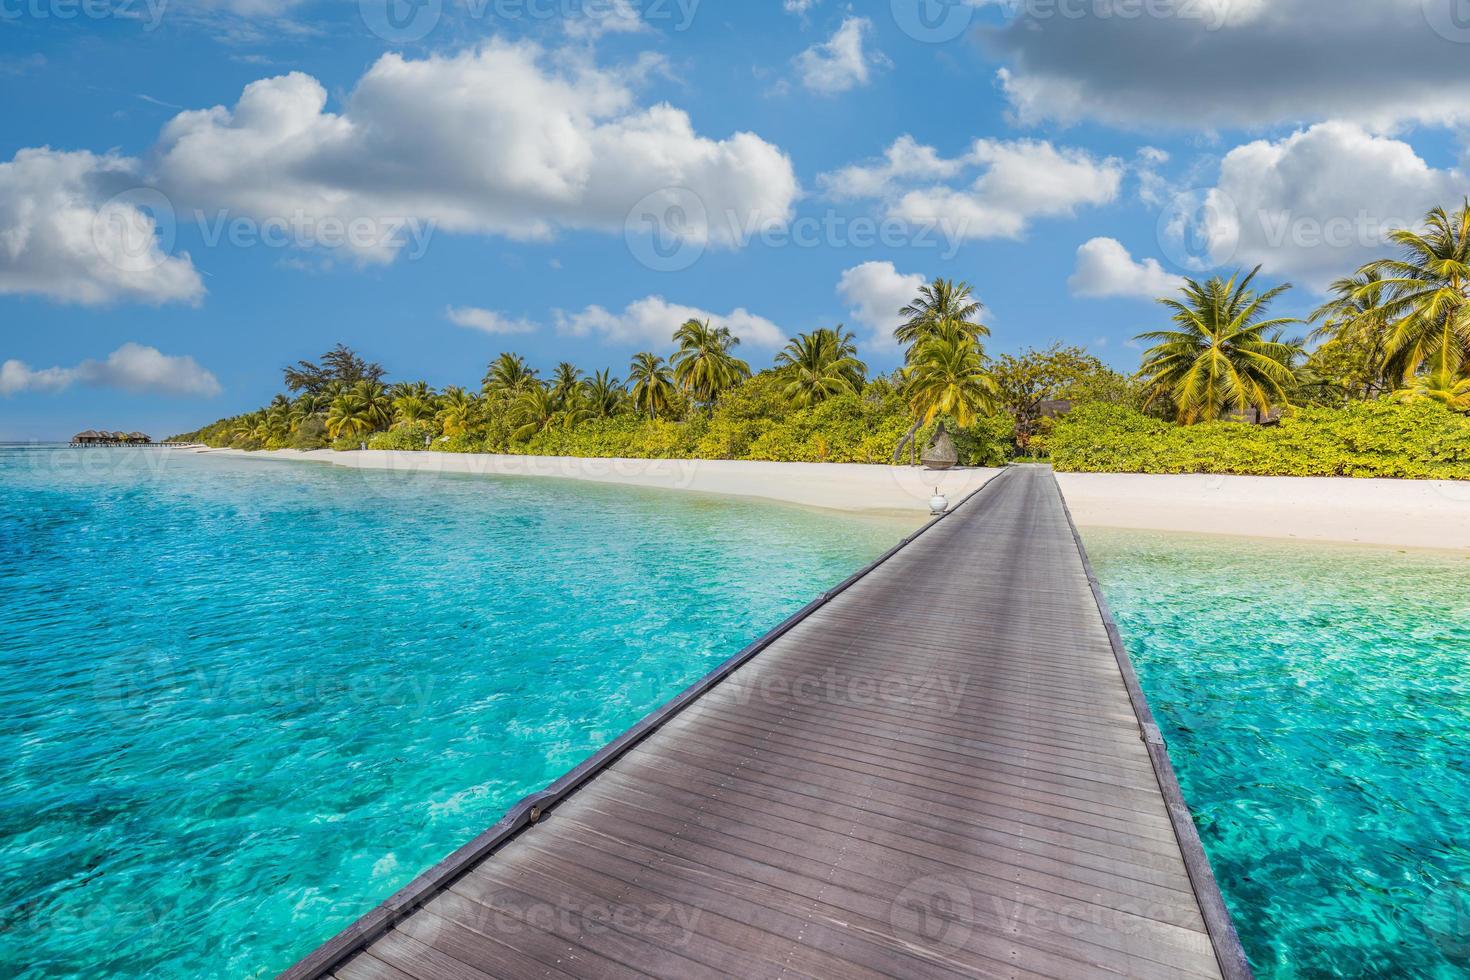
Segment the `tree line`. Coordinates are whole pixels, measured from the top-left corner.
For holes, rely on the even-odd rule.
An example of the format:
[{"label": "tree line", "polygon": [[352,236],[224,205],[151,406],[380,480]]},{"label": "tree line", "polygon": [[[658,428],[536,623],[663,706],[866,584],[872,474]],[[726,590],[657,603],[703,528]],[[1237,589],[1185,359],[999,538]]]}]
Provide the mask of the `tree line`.
[{"label": "tree line", "polygon": [[[302,361],[283,370],[286,390],[265,407],[181,437],[243,448],[353,448],[370,440],[375,447],[508,451],[596,422],[632,418],[676,424],[709,417],[726,398],[754,381],[780,393],[768,413],[808,413],[833,400],[900,399],[909,421],[892,448],[892,460],[915,457],[927,432],[940,420],[963,432],[984,419],[1008,417],[1014,449],[1026,452],[1044,428],[1048,401],[1122,403],[1182,426],[1235,417],[1253,409],[1260,420],[1295,405],[1335,406],[1378,398],[1433,401],[1470,412],[1470,205],[1451,215],[1440,208],[1427,215],[1424,229],[1394,232],[1399,256],[1375,260],[1332,286],[1332,298],[1305,320],[1270,316],[1270,306],[1292,287],[1255,288],[1260,269],[1198,281],[1187,278],[1178,295],[1158,300],[1172,314],[1170,327],[1139,334],[1147,344],[1138,373],[1126,378],[1080,347],[1054,346],[991,358],[984,347],[990,331],[969,282],[936,278],[900,310],[894,337],[904,350],[904,366],[890,375],[870,376],[851,334],[841,324],[792,336],[767,370],[754,373],[729,328],[691,319],[672,330],[673,355],[637,352],[619,377],[608,367],[589,374],[564,361],[545,379],[518,354],[506,351],[490,363],[477,391],[455,386],[437,390],[424,381],[388,383],[386,369],[340,344],[316,362]],[[1288,336],[1289,329],[1312,326],[1307,338]]]}]

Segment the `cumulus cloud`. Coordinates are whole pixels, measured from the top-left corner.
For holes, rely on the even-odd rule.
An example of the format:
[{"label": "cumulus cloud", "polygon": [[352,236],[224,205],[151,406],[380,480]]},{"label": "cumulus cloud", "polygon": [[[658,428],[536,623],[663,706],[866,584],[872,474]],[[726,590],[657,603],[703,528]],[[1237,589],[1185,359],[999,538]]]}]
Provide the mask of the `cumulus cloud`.
[{"label": "cumulus cloud", "polygon": [[[870,198],[882,201],[889,218],[941,227],[948,236],[961,239],[1020,238],[1034,218],[1070,216],[1081,206],[1106,204],[1117,198],[1125,167],[1117,158],[1097,158],[1083,149],[1058,147],[1047,141],[1026,140],[1004,141],[980,139],[961,157],[946,160],[934,149],[903,136],[888,149],[881,160],[851,166],[818,177],[829,194],[839,198]],[[935,182],[976,173],[967,185]]]},{"label": "cumulus cloud", "polygon": [[764,348],[779,348],[787,342],[788,334],[770,320],[740,308],[723,315],[694,307],[671,303],[660,296],[650,296],[631,303],[621,312],[613,312],[594,304],[579,312],[555,311],[557,330],[566,335],[582,337],[594,336],[609,342],[625,344],[646,344],[658,349],[669,348],[674,331],[687,320],[711,321],[715,326],[727,326],[743,343]]},{"label": "cumulus cloud", "polygon": [[42,295],[58,301],[93,305],[122,300],[154,303],[199,301],[206,290],[188,255],[170,256],[161,232],[173,230],[170,222],[163,230],[150,206],[156,207],[168,223],[173,219],[167,201],[154,191],[139,188],[138,161],[113,155],[58,151],[45,148],[21,149],[10,162],[0,162],[0,293]]},{"label": "cumulus cloud", "polygon": [[850,319],[864,329],[868,345],[883,352],[897,352],[898,346],[891,336],[901,321],[898,311],[914,299],[920,287],[928,282],[927,276],[918,273],[902,274],[890,261],[870,261],[845,270],[838,281],[837,293],[850,310]]},{"label": "cumulus cloud", "polygon": [[821,0],[783,0],[783,5],[786,12],[800,15],[806,13],[819,3]]},{"label": "cumulus cloud", "polygon": [[1079,246],[1075,271],[1068,281],[1069,288],[1074,296],[1098,298],[1111,297],[1154,298],[1171,293],[1182,284],[1182,278],[1166,272],[1158,260],[1152,258],[1136,261],[1125,247],[1115,239],[1098,237]]},{"label": "cumulus cloud", "polygon": [[134,392],[150,392],[174,395],[212,397],[220,393],[221,387],[213,374],[199,365],[192,357],[165,355],[155,348],[130,342],[113,351],[105,360],[86,360],[73,367],[55,367],[35,369],[18,360],[10,359],[0,365],[0,395],[9,396],[28,391],[59,392],[75,385],[117,388]]},{"label": "cumulus cloud", "polygon": [[865,42],[873,30],[872,21],[862,17],[847,17],[829,40],[810,47],[797,56],[795,63],[799,79],[808,90],[825,95],[838,94],[867,84],[870,80],[872,65],[882,62],[882,56],[865,52]]},{"label": "cumulus cloud", "polygon": [[1252,127],[1340,118],[1380,128],[1411,122],[1450,124],[1470,121],[1470,76],[1464,71],[1467,30],[1452,20],[1454,0],[1379,0],[1351,3],[1329,0],[1198,0],[1157,5],[1164,13],[1149,15],[1149,5],[1128,4],[1134,14],[1125,16],[1119,1],[1076,5],[1071,16],[1061,16],[1058,7],[1019,13],[1002,26],[980,32],[993,54],[1009,63],[999,78],[1017,116],[1025,123],[1096,121],[1131,126]]},{"label": "cumulus cloud", "polygon": [[1332,122],[1311,127],[1279,140],[1260,140],[1237,147],[1223,158],[1217,184],[1205,194],[1198,227],[1181,229],[1198,235],[1207,245],[1207,265],[1263,264],[1271,274],[1294,277],[1317,290],[1372,258],[1385,255],[1388,234],[1398,228],[1417,226],[1426,212],[1436,206],[1455,206],[1463,199],[1468,180],[1461,170],[1432,168],[1406,142],[1375,135],[1352,123]]},{"label": "cumulus cloud", "polygon": [[[788,221],[799,188],[790,160],[778,148],[747,132],[716,140],[696,134],[688,114],[667,104],[639,106],[633,88],[647,64],[606,70],[568,52],[549,53],[535,44],[494,41],[458,54],[413,60],[385,54],[360,79],[340,112],[326,111],[327,92],[318,80],[298,72],[248,84],[236,105],[181,113],[165,127],[157,148],[159,178],[181,202],[313,225],[326,218],[375,221],[390,229],[412,218],[451,232],[499,234],[515,239],[549,239],[560,229],[621,230],[633,205],[648,195],[683,187],[703,202],[706,215],[733,214],[755,226]],[[692,215],[677,231],[688,238],[720,247],[741,245],[741,227]],[[403,243],[391,238],[363,257],[388,260]]]},{"label": "cumulus cloud", "polygon": [[475,307],[449,307],[446,311],[446,316],[452,323],[465,328],[477,330],[492,335],[510,335],[534,333],[539,329],[536,323],[526,319],[509,317],[497,312]]}]

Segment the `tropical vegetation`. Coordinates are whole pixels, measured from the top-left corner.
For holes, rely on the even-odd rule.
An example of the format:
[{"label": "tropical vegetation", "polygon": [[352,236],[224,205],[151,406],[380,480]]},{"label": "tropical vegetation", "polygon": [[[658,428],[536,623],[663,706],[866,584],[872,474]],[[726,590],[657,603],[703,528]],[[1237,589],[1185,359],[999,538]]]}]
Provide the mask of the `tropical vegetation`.
[{"label": "tropical vegetation", "polygon": [[513,351],[489,362],[478,389],[435,388],[423,381],[389,382],[386,369],[344,346],[283,369],[284,391],[263,408],[176,438],[247,449],[373,448],[623,457],[672,457],[885,463],[915,460],[940,424],[952,432],[964,463],[998,463],[1015,456],[1049,457],[1061,469],[1161,472],[1289,473],[1358,476],[1464,476],[1470,453],[1470,203],[1452,213],[1436,208],[1417,229],[1394,233],[1395,255],[1378,259],[1332,284],[1330,297],[1304,321],[1271,313],[1291,285],[1259,286],[1260,268],[1184,282],[1177,295],[1159,298],[1168,320],[1138,334],[1143,360],[1136,375],[1124,376],[1081,347],[1059,345],[993,356],[985,348],[990,333],[970,283],[940,278],[922,286],[896,316],[903,366],[889,374],[873,374],[859,356],[856,338],[840,324],[791,337],[768,368],[753,371],[729,326],[696,319],[670,325],[670,353],[637,352],[622,371],[560,363],[545,377]]}]

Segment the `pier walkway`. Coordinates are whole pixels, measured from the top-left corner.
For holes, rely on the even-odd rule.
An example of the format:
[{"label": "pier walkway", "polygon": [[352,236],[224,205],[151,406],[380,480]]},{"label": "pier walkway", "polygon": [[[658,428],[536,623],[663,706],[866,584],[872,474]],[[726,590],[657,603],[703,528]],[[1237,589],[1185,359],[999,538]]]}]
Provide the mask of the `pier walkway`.
[{"label": "pier walkway", "polygon": [[1251,976],[1162,744],[1049,468],[1011,467],[966,501],[697,684],[287,972],[287,980],[484,980],[488,977],[1140,978]]}]

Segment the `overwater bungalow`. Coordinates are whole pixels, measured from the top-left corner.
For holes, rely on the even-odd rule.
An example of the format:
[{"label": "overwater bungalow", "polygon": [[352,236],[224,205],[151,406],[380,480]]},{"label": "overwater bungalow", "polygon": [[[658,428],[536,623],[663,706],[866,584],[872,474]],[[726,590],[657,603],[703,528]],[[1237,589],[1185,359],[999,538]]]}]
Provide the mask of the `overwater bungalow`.
[{"label": "overwater bungalow", "polygon": [[75,435],[71,443],[74,446],[142,446],[151,444],[150,437],[140,432],[125,433],[120,431],[86,430]]}]

